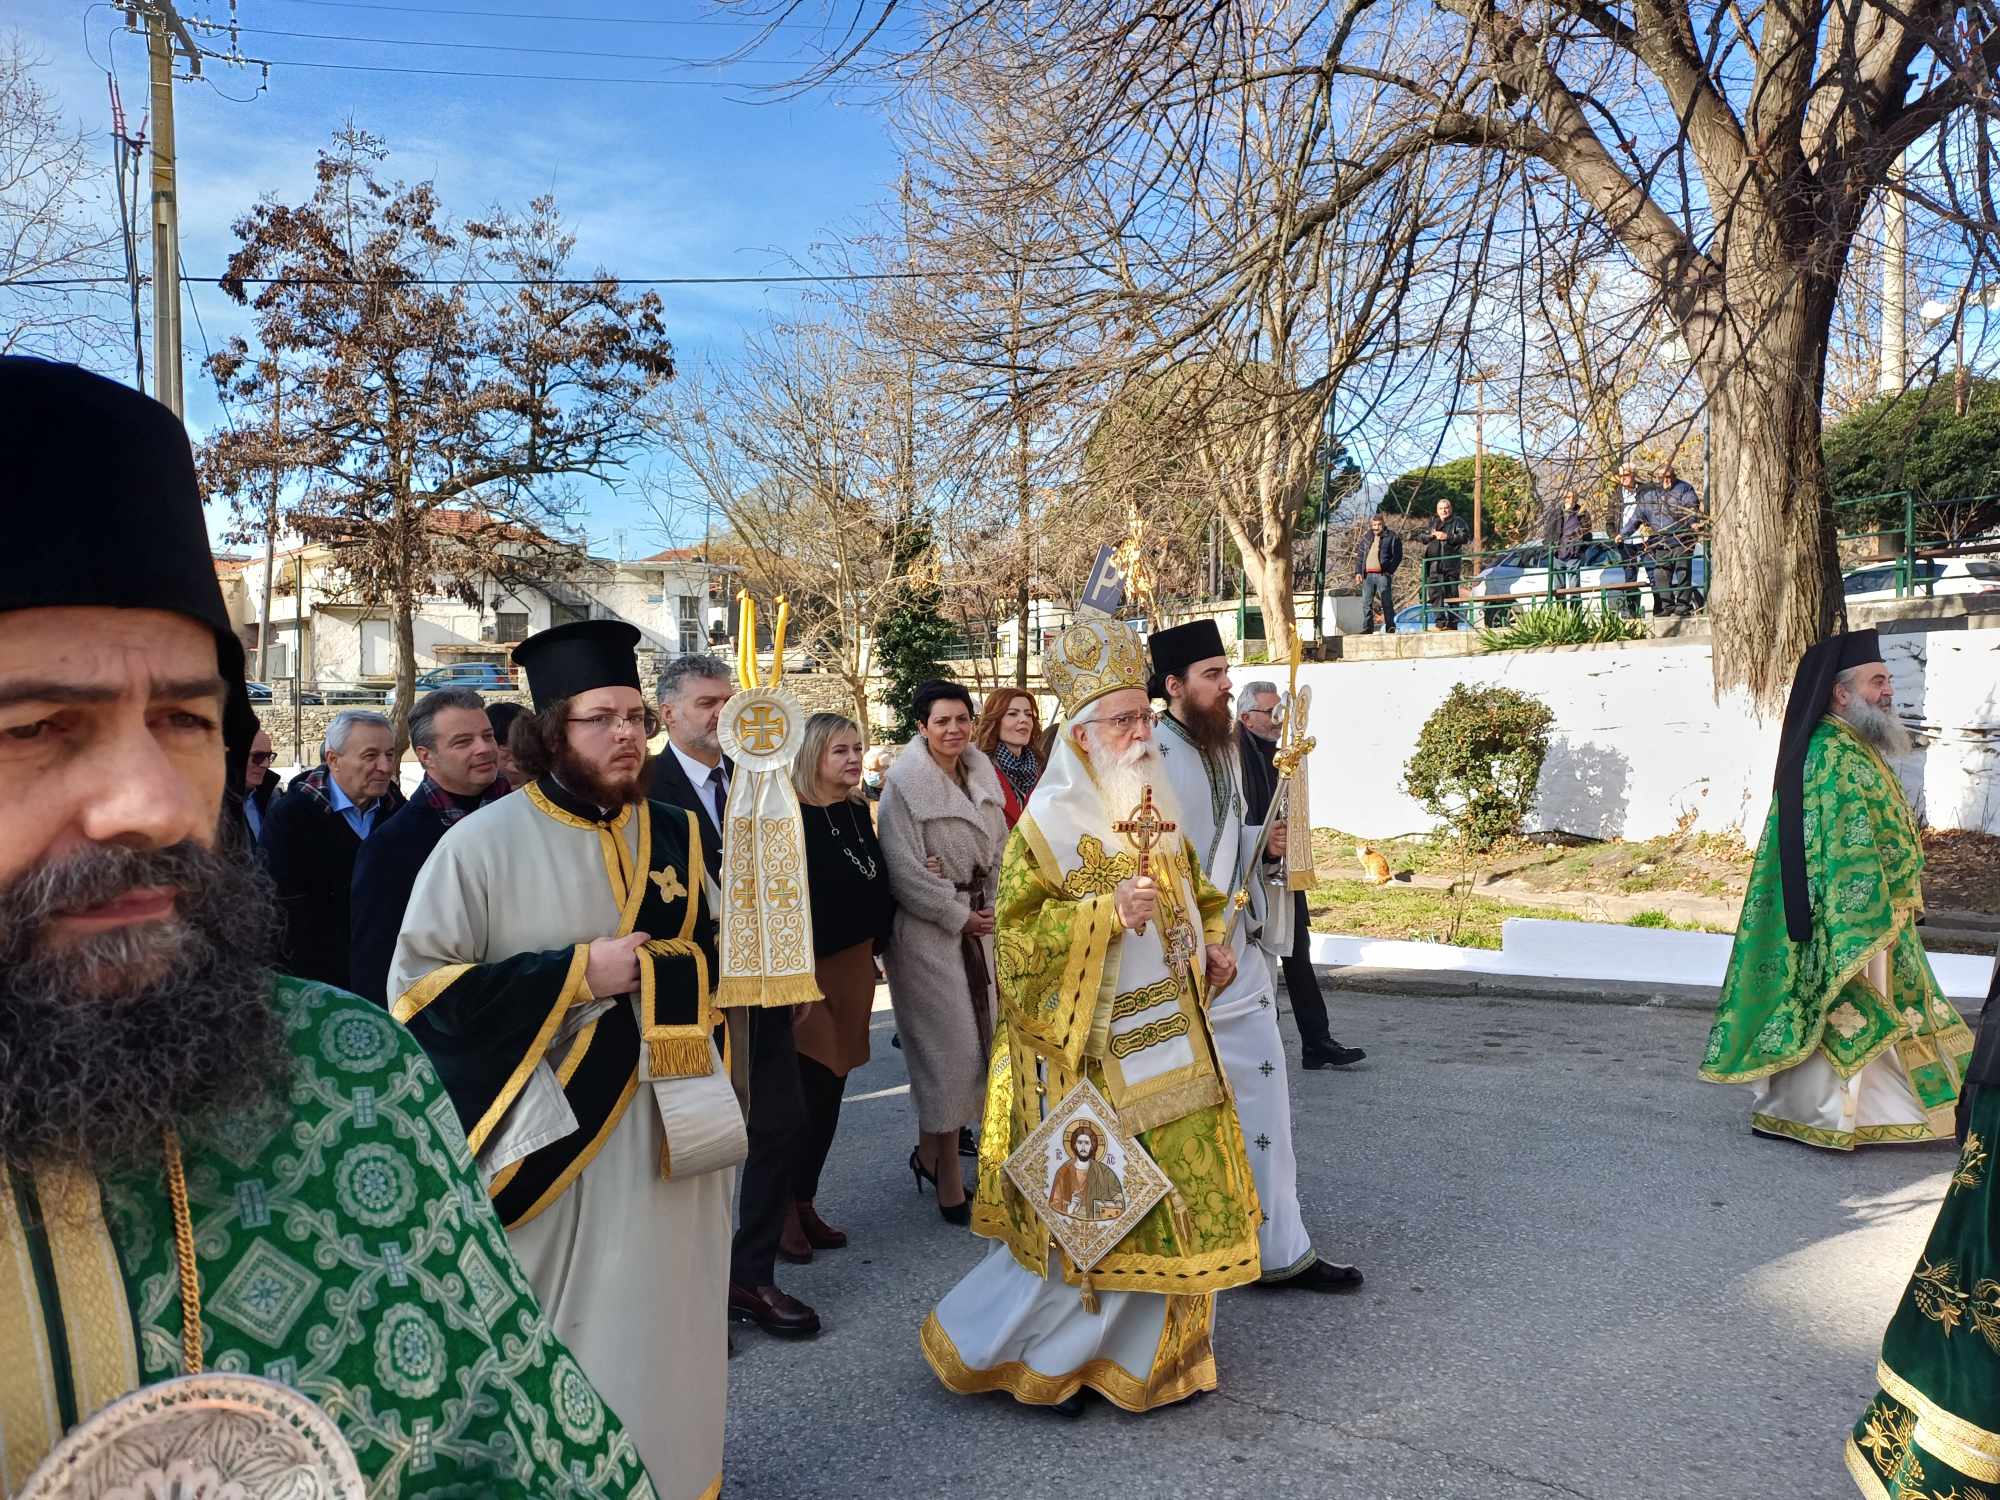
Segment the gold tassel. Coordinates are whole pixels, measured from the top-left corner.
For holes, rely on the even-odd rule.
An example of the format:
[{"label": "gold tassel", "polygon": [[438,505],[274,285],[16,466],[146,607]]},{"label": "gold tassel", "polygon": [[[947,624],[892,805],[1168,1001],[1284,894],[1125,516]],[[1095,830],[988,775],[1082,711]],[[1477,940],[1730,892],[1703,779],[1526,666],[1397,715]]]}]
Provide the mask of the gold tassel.
[{"label": "gold tassel", "polygon": [[1098,1314],[1100,1310],[1099,1302],[1089,1273],[1085,1272],[1080,1274],[1079,1285],[1080,1301],[1085,1312],[1092,1315]]},{"label": "gold tassel", "polygon": [[651,1077],[657,1078],[708,1076],[713,1071],[713,1057],[708,1037],[704,1035],[648,1038],[649,1057]]},{"label": "gold tassel", "polygon": [[1194,1241],[1193,1230],[1184,1199],[1178,1189],[1173,1189],[1168,1196],[1169,1212],[1181,1253],[1185,1255],[1190,1253]]},{"label": "gold tassel", "polygon": [[726,1007],[774,1007],[816,1002],[824,998],[812,973],[795,975],[765,976],[750,974],[726,975],[721,980],[716,994],[717,1003]]}]

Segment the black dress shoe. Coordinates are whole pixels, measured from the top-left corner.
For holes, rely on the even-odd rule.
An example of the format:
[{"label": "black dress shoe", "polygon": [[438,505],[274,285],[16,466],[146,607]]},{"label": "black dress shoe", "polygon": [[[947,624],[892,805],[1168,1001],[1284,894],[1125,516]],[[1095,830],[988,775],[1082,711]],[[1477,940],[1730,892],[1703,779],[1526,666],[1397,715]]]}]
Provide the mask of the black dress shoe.
[{"label": "black dress shoe", "polygon": [[728,1313],[732,1321],[753,1323],[766,1332],[780,1337],[801,1338],[814,1336],[821,1331],[821,1322],[815,1310],[773,1285],[748,1287],[732,1282],[728,1294]]},{"label": "black dress shoe", "polygon": [[1316,1260],[1298,1275],[1267,1285],[1280,1289],[1306,1290],[1324,1293],[1343,1293],[1358,1290],[1363,1284],[1363,1274],[1355,1267],[1320,1260]]},{"label": "black dress shoe", "polygon": [[1046,1409],[1055,1415],[1072,1420],[1079,1418],[1084,1415],[1087,1403],[1084,1389],[1079,1390],[1060,1401],[1048,1405]]},{"label": "black dress shoe", "polygon": [[1307,1069],[1347,1066],[1365,1059],[1367,1053],[1362,1049],[1345,1046],[1330,1040],[1325,1043],[1308,1044],[1302,1050],[1302,1066]]},{"label": "black dress shoe", "polygon": [[958,1134],[957,1150],[959,1155],[977,1158],[979,1153],[978,1144],[969,1127],[962,1126]]}]

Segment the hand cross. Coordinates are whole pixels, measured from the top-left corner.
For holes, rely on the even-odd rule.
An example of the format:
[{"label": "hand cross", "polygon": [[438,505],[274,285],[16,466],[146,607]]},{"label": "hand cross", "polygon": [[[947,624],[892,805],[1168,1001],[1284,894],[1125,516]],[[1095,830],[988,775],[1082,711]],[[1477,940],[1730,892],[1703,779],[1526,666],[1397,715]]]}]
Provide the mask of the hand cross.
[{"label": "hand cross", "polygon": [[[1143,789],[1141,802],[1129,817],[1113,824],[1114,831],[1126,835],[1139,853],[1138,875],[1150,875],[1150,850],[1167,834],[1177,831],[1177,824],[1162,817],[1153,801],[1150,784]],[[1142,924],[1135,931],[1144,935],[1146,925]]]}]

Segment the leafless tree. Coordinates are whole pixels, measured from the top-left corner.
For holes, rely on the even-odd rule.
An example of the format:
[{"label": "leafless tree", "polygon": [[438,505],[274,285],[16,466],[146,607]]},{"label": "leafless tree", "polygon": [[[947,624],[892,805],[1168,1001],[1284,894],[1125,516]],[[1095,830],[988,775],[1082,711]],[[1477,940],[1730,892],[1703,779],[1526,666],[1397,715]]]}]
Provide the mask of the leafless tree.
[{"label": "leafless tree", "polygon": [[50,285],[43,283],[118,277],[122,264],[105,194],[106,164],[96,159],[91,135],[65,120],[53,96],[35,76],[42,64],[17,32],[0,32],[0,353],[28,353],[111,366],[123,336],[117,309],[124,288]]},{"label": "leafless tree", "polygon": [[404,723],[413,697],[417,603],[442,591],[476,604],[484,580],[573,569],[579,549],[561,538],[574,502],[563,486],[578,478],[615,476],[648,430],[646,405],[675,371],[656,295],[626,297],[611,276],[572,277],[568,264],[573,242],[551,198],[538,198],[521,217],[498,210],[483,220],[451,225],[430,184],[383,183],[377,171],[386,153],[379,140],[349,125],[319,157],[318,188],[304,205],[262,202],[241,220],[222,290],[252,310],[256,340],[232,339],[208,364],[237,399],[276,411],[274,423],[250,422],[213,435],[199,455],[209,488],[232,499],[239,534],[263,534],[273,472],[287,487],[281,529],[333,546],[343,585],[361,605],[389,610],[395,642],[397,724]]}]

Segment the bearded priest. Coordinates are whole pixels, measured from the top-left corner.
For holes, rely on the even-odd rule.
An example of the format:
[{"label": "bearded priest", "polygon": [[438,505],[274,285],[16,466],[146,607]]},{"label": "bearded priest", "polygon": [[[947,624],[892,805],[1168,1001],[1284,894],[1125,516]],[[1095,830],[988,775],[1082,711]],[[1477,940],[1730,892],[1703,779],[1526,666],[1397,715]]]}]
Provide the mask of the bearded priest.
[{"label": "bearded priest", "polygon": [[[1222,898],[1202,880],[1180,838],[1158,844],[1147,876],[1118,824],[1129,820],[1150,785],[1160,816],[1174,821],[1152,743],[1143,646],[1127,625],[1103,616],[1067,628],[1044,665],[1065,717],[1050,761],[1004,851],[996,909],[996,962],[1000,1008],[989,1073],[973,1230],[999,1243],[942,1300],[922,1328],[922,1350],[942,1383],[960,1395],[1003,1390],[1019,1401],[1078,1416],[1087,1388],[1129,1411],[1146,1411],[1216,1387],[1211,1335],[1215,1291],[1254,1281],[1258,1274],[1256,1200],[1241,1131],[1218,1069],[1203,1006],[1208,992],[1229,982],[1235,961],[1220,945]],[[1082,1078],[1095,1085],[1171,1181],[1173,1190],[1081,1278],[1069,1264],[1036,1209],[1005,1175],[1004,1163]]]},{"label": "bearded priest", "polygon": [[701,832],[691,813],[646,800],[645,743],[658,727],[639,690],[635,628],[620,621],[586,621],[546,629],[514,648],[535,704],[509,736],[515,761],[530,785],[449,828],[417,877],[390,972],[393,1010],[428,1051],[449,1091],[512,1245],[550,1317],[590,1377],[623,1414],[663,1500],[703,1500],[719,1493],[727,1373],[726,1301],[733,1171],[746,1149],[742,1115],[713,1043],[714,924],[705,897]]},{"label": "bearded priest", "polygon": [[1753,1083],[1752,1132],[1842,1151],[1862,1144],[1923,1142],[1948,1137],[1972,1042],[1969,1029],[1939,988],[1918,935],[1923,854],[1916,820],[1887,758],[1909,753],[1910,739],[1894,714],[1894,685],[1874,630],[1838,634],[1809,648],[1796,670],[1782,728],[1772,804],[1755,858],[1700,1075],[1709,1082]]},{"label": "bearded priest", "polygon": [[[0,1494],[19,1495],[54,1444],[92,1447],[102,1488],[68,1473],[62,1493],[270,1493],[272,1451],[331,1416],[371,1496],[626,1497],[652,1494],[632,1441],[550,1330],[481,1188],[450,1100],[418,1047],[373,1003],[273,971],[272,893],[224,790],[240,786],[257,726],[244,685],[244,655],[218,588],[192,455],[181,423],[159,402],[73,366],[0,357],[0,406],[12,423],[0,463],[13,543],[0,558]],[[92,1416],[142,1386],[135,1408],[177,1423],[146,1438],[146,1480],[112,1487],[105,1474],[134,1403]],[[277,1468],[317,1494],[309,1472]]]},{"label": "bearded priest", "polygon": [[1303,1223],[1297,1192],[1297,1170],[1285,1052],[1278,1024],[1271,956],[1290,952],[1292,904],[1287,881],[1285,824],[1278,821],[1259,853],[1260,826],[1248,824],[1240,745],[1231,711],[1232,686],[1220,631],[1212,620],[1200,620],[1154,633],[1150,640],[1153,673],[1148,691],[1169,704],[1159,723],[1160,755],[1168,784],[1186,819],[1182,825],[1204,877],[1231,900],[1246,903],[1230,939],[1236,975],[1210,1002],[1209,1018],[1250,1147],[1249,1157],[1265,1219],[1260,1233],[1263,1285],[1290,1289],[1347,1293],[1364,1280],[1356,1267],[1321,1260]]}]

